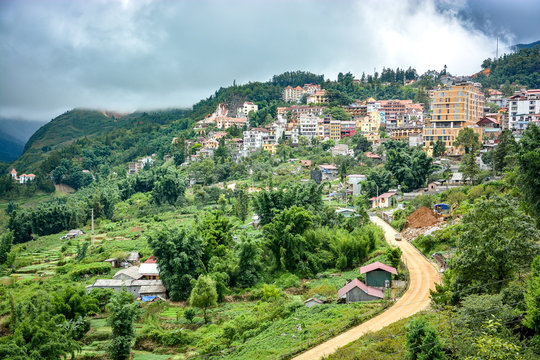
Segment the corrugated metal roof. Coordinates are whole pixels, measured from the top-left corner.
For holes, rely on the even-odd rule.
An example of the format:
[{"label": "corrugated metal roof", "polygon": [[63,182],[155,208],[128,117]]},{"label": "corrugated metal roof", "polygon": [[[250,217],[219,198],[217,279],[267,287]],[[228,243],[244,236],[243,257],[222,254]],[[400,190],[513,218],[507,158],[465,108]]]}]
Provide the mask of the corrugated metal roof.
[{"label": "corrugated metal roof", "polygon": [[159,275],[159,269],[157,264],[155,263],[144,263],[140,265],[139,269],[139,273],[143,275]]},{"label": "corrugated metal roof", "polygon": [[139,273],[139,268],[136,266],[132,266],[125,269],[118,271],[113,277],[113,279],[122,279],[122,276],[128,277],[132,279],[140,279],[143,275]]},{"label": "corrugated metal roof", "polygon": [[359,288],[367,294],[376,297],[380,298],[384,298],[384,293],[380,290],[379,289],[368,286],[359,280],[358,279],[354,279],[338,291],[338,298],[342,297],[354,288],[357,287]]},{"label": "corrugated metal roof", "polygon": [[360,273],[362,274],[376,270],[380,269],[391,273],[397,275],[397,271],[395,268],[380,262],[374,262],[374,263],[364,266],[360,268]]}]

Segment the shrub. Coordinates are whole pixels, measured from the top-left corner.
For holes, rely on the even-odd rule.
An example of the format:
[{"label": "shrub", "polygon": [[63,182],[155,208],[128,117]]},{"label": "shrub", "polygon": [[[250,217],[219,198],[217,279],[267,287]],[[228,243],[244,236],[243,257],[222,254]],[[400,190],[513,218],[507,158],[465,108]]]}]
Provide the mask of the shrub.
[{"label": "shrub", "polygon": [[337,290],[336,286],[329,282],[325,282],[320,285],[316,286],[309,290],[305,297],[307,298],[305,299],[315,296],[313,295],[318,295],[326,297],[332,297],[336,296],[337,292]]},{"label": "shrub", "polygon": [[282,275],[281,275],[275,283],[278,288],[284,289],[293,287],[297,287],[300,285],[300,281],[298,277],[295,275],[290,273],[286,273]]},{"label": "shrub", "polygon": [[74,278],[81,277],[87,275],[97,275],[108,274],[112,268],[110,263],[105,263],[101,262],[99,263],[95,263],[80,265],[75,266],[71,272],[70,271],[70,276]]}]

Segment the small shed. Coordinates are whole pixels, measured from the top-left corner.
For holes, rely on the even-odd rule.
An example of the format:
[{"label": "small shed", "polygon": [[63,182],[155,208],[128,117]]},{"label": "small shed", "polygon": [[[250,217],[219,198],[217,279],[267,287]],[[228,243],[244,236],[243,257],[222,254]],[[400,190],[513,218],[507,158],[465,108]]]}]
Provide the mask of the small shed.
[{"label": "small shed", "polygon": [[397,271],[395,268],[380,262],[374,262],[374,263],[364,266],[360,268],[360,274],[366,274],[366,284],[369,286],[384,288],[387,280],[389,281],[390,288],[392,285],[392,274],[397,275]]},{"label": "small shed", "polygon": [[347,217],[351,217],[356,215],[356,211],[355,209],[345,208],[340,208],[335,211],[336,214],[344,215],[342,216]]},{"label": "small shed", "polygon": [[384,299],[384,293],[379,289],[369,286],[368,286],[357,279],[355,279],[343,286],[338,292],[338,299],[344,299],[348,303],[353,302],[370,301],[374,301]]},{"label": "small shed", "polygon": [[310,308],[314,306],[321,305],[325,302],[313,297],[304,301],[305,306],[308,308]]},{"label": "small shed", "polygon": [[139,267],[137,266],[131,266],[131,267],[118,271],[113,277],[113,279],[118,280],[137,280],[143,277],[143,275],[139,273]]}]

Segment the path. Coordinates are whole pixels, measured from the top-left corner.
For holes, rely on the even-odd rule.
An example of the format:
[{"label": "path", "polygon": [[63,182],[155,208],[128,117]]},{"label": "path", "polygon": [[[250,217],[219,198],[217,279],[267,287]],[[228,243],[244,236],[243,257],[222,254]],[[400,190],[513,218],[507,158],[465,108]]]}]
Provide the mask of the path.
[{"label": "path", "polygon": [[374,216],[370,216],[370,220],[381,227],[384,231],[386,240],[392,245],[401,247],[403,253],[402,258],[406,264],[409,270],[410,278],[409,288],[399,300],[386,311],[371,319],[295,357],[293,360],[306,360],[319,359],[334,352],[339,348],[344,346],[369,332],[375,332],[390,324],[407,317],[427,308],[430,302],[430,295],[429,290],[435,288],[435,282],[439,282],[439,276],[436,270],[418,250],[407,241],[395,241],[394,236],[397,232],[388,224],[378,217]]}]

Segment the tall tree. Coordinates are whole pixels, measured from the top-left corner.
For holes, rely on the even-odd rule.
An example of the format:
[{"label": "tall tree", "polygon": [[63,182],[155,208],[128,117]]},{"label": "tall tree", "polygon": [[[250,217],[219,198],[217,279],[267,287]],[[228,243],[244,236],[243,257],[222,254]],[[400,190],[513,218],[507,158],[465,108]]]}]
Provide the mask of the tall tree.
[{"label": "tall tree", "polygon": [[536,217],[538,225],[540,222],[540,127],[532,124],[531,123],[524,132],[520,141],[521,149],[518,158],[519,169],[518,173],[519,185],[523,195],[523,201],[527,208],[528,213]]},{"label": "tall tree", "polygon": [[531,277],[529,280],[528,290],[525,294],[525,299],[527,306],[527,312],[524,321],[524,325],[531,329],[537,333],[540,333],[540,256],[537,256],[534,260],[532,266],[532,272]]},{"label": "tall tree", "polygon": [[259,280],[261,269],[261,260],[262,250],[257,242],[251,239],[245,239],[239,244],[238,255],[238,272],[237,281],[240,286],[247,287],[253,286]]},{"label": "tall tree", "polygon": [[467,127],[460,130],[456,139],[452,145],[457,148],[462,147],[467,155],[469,152],[475,152],[480,149],[481,145],[479,139],[479,134],[475,132],[472,128]]},{"label": "tall tree", "polygon": [[503,130],[498,139],[497,147],[496,147],[494,152],[493,159],[495,167],[495,171],[500,172],[505,170],[511,167],[515,162],[513,156],[519,151],[518,145],[515,140],[510,130]]},{"label": "tall tree", "polygon": [[190,305],[197,307],[203,310],[205,324],[208,320],[207,313],[207,308],[213,306],[217,304],[217,294],[215,281],[210,277],[205,275],[201,275],[196,281],[194,281],[195,284],[191,292],[189,300]]},{"label": "tall tree", "polygon": [[7,262],[9,252],[11,251],[11,248],[13,244],[13,232],[7,231],[0,235],[0,265],[1,265]]},{"label": "tall tree", "polygon": [[461,162],[459,166],[459,169],[463,174],[465,182],[468,178],[473,184],[475,180],[480,171],[479,165],[476,162],[476,152],[471,152],[464,155]]},{"label": "tall tree", "polygon": [[174,301],[185,300],[189,296],[191,289],[191,281],[197,278],[201,266],[201,262],[203,255],[203,243],[199,235],[193,231],[182,228],[169,228],[164,226],[157,230],[152,231],[148,236],[148,242],[154,253],[157,258],[157,262],[160,268],[160,274],[161,278],[168,290],[170,298]]},{"label": "tall tree", "polygon": [[112,297],[108,306],[109,314],[107,321],[112,329],[111,341],[108,347],[109,356],[114,360],[123,360],[129,358],[131,350],[131,345],[135,335],[134,322],[138,315],[138,305],[134,301],[133,295],[125,291],[118,292]]},{"label": "tall tree", "polygon": [[446,151],[446,148],[444,143],[442,140],[438,139],[436,143],[433,146],[433,156],[435,157],[439,157],[443,156]]}]

